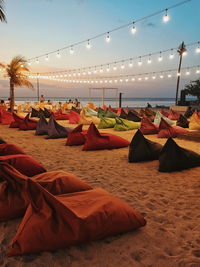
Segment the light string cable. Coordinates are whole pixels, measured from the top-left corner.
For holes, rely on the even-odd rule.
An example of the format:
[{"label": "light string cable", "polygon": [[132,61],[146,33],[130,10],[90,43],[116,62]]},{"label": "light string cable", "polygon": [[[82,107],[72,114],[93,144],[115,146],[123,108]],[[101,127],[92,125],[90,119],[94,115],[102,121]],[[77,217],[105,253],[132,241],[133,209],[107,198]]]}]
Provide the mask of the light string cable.
[{"label": "light string cable", "polygon": [[[53,77],[54,78],[46,78],[46,76],[38,75],[29,75],[30,80],[31,79],[38,79],[36,78],[47,79],[53,81],[63,82],[72,83],[102,83],[123,82],[134,81],[139,80],[137,81],[145,80],[149,80],[151,77],[154,81],[157,78],[163,79],[164,78],[164,74],[169,78],[185,75],[185,76],[189,76],[191,73],[192,75],[191,70],[195,70],[194,74],[200,74],[200,65],[194,65],[196,66],[191,66],[183,67],[180,73],[177,72],[177,69],[171,69],[153,72],[148,72],[136,74],[119,75],[115,76],[101,77],[88,78],[82,79],[83,78],[75,79],[69,79]],[[171,74],[174,73],[174,75]],[[159,77],[156,76],[159,75]]]},{"label": "light string cable", "polygon": [[[87,67],[83,67],[75,69],[71,69],[58,71],[48,72],[37,72],[38,74],[43,75],[52,76],[59,75],[67,77],[75,77],[83,75],[87,75],[96,74],[99,72],[101,74],[104,72],[110,72],[111,69],[115,70],[119,69],[121,70],[125,69],[125,63],[128,62],[129,69],[133,67],[135,62],[133,61],[137,60],[137,66],[141,66],[143,62],[142,59],[144,58],[148,58],[146,62],[147,64],[151,64],[152,62],[152,57],[159,54],[158,61],[162,61],[163,59],[163,54],[167,52],[170,52],[169,57],[169,59],[173,59],[175,56],[174,52],[179,48],[177,46],[176,48],[172,48],[155,52],[151,52],[144,55],[132,57],[124,59],[117,60],[107,63],[95,65]],[[200,41],[196,41],[198,42],[192,42],[185,45],[186,48],[193,46],[198,45],[195,50],[197,54],[200,54]],[[122,66],[118,67],[118,65],[120,62]],[[34,71],[33,75],[36,74]],[[162,56],[162,60],[160,60],[161,58]],[[103,68],[105,67],[106,69]]]},{"label": "light string cable", "polygon": [[30,65],[32,61],[36,61],[36,63],[39,63],[39,58],[45,57],[45,58],[48,62],[49,58],[49,55],[54,54],[56,54],[58,58],[61,56],[60,52],[64,50],[69,49],[70,54],[74,54],[74,47],[85,43],[87,48],[91,48],[91,40],[92,40],[105,36],[105,40],[109,43],[111,38],[110,35],[111,33],[127,27],[132,26],[132,30],[131,28],[132,33],[136,33],[136,27],[135,25],[139,22],[143,21],[149,18],[153,17],[162,13],[164,13],[163,20],[163,22],[168,22],[169,18],[168,11],[172,9],[176,8],[189,2],[193,0],[185,0],[163,9],[155,12],[148,15],[132,21],[128,23],[99,34],[81,41],[71,44],[53,51],[48,52],[44,54],[34,57],[28,59]]}]

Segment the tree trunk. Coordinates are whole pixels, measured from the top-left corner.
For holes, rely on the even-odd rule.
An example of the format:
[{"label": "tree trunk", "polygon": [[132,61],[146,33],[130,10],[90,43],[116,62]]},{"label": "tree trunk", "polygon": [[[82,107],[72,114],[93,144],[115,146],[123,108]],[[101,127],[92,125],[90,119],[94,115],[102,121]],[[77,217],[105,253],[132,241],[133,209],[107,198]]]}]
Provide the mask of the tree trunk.
[{"label": "tree trunk", "polygon": [[11,80],[10,82],[10,111],[13,112],[14,112],[14,84]]}]

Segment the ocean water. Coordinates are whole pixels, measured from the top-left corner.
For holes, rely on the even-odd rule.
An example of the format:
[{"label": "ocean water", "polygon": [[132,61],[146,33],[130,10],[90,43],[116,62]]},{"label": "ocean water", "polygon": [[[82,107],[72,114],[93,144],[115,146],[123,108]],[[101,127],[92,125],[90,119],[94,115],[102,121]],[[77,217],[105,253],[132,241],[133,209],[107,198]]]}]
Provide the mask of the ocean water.
[{"label": "ocean water", "polygon": [[[167,107],[175,105],[175,99],[173,98],[122,98],[122,107],[146,107],[148,102],[152,107],[156,107],[157,105],[161,106],[165,106]],[[86,98],[78,98],[78,99],[83,107],[85,105],[89,102],[93,102],[98,108],[98,106],[102,106],[102,99],[98,98],[90,98],[92,99]],[[21,104],[25,102],[36,102],[38,98],[30,97],[16,97],[15,100],[16,104]],[[110,105],[113,107],[118,107],[119,105],[119,101],[114,98],[105,98],[103,103],[107,106]],[[46,102],[48,99],[54,102],[61,102],[63,103],[69,100],[69,97],[68,99],[61,97],[48,97],[50,98],[46,98]],[[71,97],[72,101],[76,99]],[[7,98],[3,98],[1,99],[7,100]]]}]

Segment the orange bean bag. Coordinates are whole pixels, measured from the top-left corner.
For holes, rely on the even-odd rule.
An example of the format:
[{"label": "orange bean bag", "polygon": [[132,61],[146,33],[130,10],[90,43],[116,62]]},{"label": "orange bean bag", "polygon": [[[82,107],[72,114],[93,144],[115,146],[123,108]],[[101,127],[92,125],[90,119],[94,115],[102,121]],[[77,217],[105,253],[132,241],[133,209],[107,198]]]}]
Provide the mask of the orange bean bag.
[{"label": "orange bean bag", "polygon": [[29,179],[27,182],[27,193],[31,203],[28,207],[16,234],[11,243],[11,247],[8,251],[8,256],[22,255],[28,253],[35,253],[45,251],[51,251],[99,239],[140,228],[146,224],[145,219],[140,214],[127,204],[113,196],[104,190],[98,189],[63,195],[58,196],[54,196],[47,191],[38,184]]},{"label": "orange bean bag", "polygon": [[143,132],[141,133],[145,135],[150,134],[157,134],[158,132],[159,131],[157,126],[151,122],[148,118],[144,117],[143,116],[141,123],[140,131]]},{"label": "orange bean bag", "polygon": [[129,141],[118,136],[113,134],[105,133],[100,133],[96,127],[92,122],[85,136],[85,143],[83,149],[84,150],[95,150],[108,149],[112,149],[126,147],[131,143]]},{"label": "orange bean bag", "polygon": [[22,174],[10,165],[6,163],[0,162],[1,177],[4,181],[0,186],[0,221],[3,221],[23,216],[29,203],[26,193],[26,183],[27,179],[31,179],[39,183],[43,187],[54,195],[77,192],[92,189],[92,187],[84,182],[80,180],[72,174],[62,171],[55,171],[47,172],[34,176],[30,178]]},{"label": "orange bean bag", "polygon": [[0,156],[14,155],[19,154],[26,154],[21,148],[13,144],[5,143],[1,144],[0,145]]},{"label": "orange bean bag", "polygon": [[[6,162],[7,163],[14,167],[16,169],[23,174],[28,176],[30,177],[36,175],[40,173],[46,172],[46,170],[42,165],[42,164],[37,161],[37,160],[30,156],[25,154],[16,154],[18,155],[14,155],[0,156],[0,161]],[[0,173],[0,178],[1,176],[1,171]]]},{"label": "orange bean bag", "polygon": [[12,122],[14,121],[13,115],[11,113],[4,110],[0,110],[0,123],[3,125],[8,125]]}]

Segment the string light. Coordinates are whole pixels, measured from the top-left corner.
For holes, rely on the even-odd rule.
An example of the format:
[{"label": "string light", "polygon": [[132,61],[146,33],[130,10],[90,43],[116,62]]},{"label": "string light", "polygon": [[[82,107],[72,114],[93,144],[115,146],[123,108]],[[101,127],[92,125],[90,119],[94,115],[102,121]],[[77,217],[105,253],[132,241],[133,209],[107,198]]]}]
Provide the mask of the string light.
[{"label": "string light", "polygon": [[45,58],[46,61],[50,60],[49,59],[48,53]]},{"label": "string light", "polygon": [[132,34],[135,34],[137,30],[136,25],[135,27],[135,23],[134,21],[131,29]]},{"label": "string light", "polygon": [[122,69],[126,68],[125,67],[124,63],[122,62],[121,66],[119,67]]},{"label": "string light", "polygon": [[138,65],[141,66],[142,65],[142,61],[140,56],[139,58]]},{"label": "string light", "polygon": [[86,45],[87,50],[88,49],[92,48],[91,47],[91,44],[89,38]]},{"label": "string light", "polygon": [[186,72],[186,75],[190,75],[190,71],[188,69]]},{"label": "string light", "polygon": [[171,78],[173,76],[170,74],[168,74],[168,78]]},{"label": "string light", "polygon": [[71,55],[74,54],[74,50],[72,45],[70,48],[70,53]]},{"label": "string light", "polygon": [[129,63],[129,67],[132,68],[133,67],[133,63],[132,58]]},{"label": "string light", "polygon": [[161,51],[160,53],[160,57],[159,55],[158,61],[161,62],[163,59]]},{"label": "string light", "polygon": [[59,50],[57,53],[57,58],[60,58],[61,56]]},{"label": "string light", "polygon": [[165,12],[166,12],[163,17],[163,22],[166,23],[170,20],[170,17],[168,13],[168,9],[166,9]]},{"label": "string light", "polygon": [[110,34],[108,31],[106,37],[106,42],[110,43],[109,42],[111,41]]},{"label": "string light", "polygon": [[107,73],[108,71],[109,73],[110,69],[109,63],[106,69]]},{"label": "string light", "polygon": [[113,70],[117,70],[116,62],[113,67]]},{"label": "string light", "polygon": [[170,52],[169,58],[172,59],[174,58],[173,49],[171,49],[171,54]]},{"label": "string light", "polygon": [[200,43],[198,41],[198,47],[196,49],[196,53],[200,53],[200,44],[199,46]]},{"label": "string light", "polygon": [[37,57],[36,62],[38,65],[39,63],[39,59]]},{"label": "string light", "polygon": [[151,59],[151,54],[150,54],[148,59],[147,62],[149,64],[151,64],[152,60]]}]

